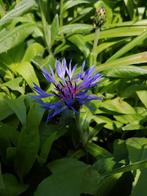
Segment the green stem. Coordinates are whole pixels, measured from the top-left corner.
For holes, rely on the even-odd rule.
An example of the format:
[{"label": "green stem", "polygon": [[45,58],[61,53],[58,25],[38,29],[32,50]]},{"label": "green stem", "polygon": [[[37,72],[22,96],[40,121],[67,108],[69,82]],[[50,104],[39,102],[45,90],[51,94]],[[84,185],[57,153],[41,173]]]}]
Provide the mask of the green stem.
[{"label": "green stem", "polygon": [[96,54],[95,50],[98,44],[99,36],[100,28],[96,28],[94,40],[93,45],[92,51],[90,55],[90,65],[96,65],[97,58],[97,54]]},{"label": "green stem", "polygon": [[75,113],[75,129],[73,130],[72,137],[73,143],[75,147],[75,148],[79,148],[78,147],[81,142],[81,138],[80,123],[80,114]]}]

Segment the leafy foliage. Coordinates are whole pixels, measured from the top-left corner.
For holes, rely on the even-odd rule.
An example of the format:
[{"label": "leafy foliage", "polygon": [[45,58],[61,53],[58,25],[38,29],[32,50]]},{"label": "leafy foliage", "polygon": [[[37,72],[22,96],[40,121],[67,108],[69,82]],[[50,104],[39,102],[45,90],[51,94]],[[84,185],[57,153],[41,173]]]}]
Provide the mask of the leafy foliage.
[{"label": "leafy foliage", "polygon": [[[29,0],[7,1],[0,0],[0,7],[0,112],[0,196],[31,195],[41,196],[48,195],[66,195],[70,196],[91,195],[120,195],[147,196],[145,185],[147,174],[146,140],[147,118],[147,48],[146,44],[147,40],[147,5],[146,1],[124,0],[98,0],[47,0],[39,1]],[[46,124],[45,119],[47,114],[33,99],[33,82],[48,92],[52,91],[52,86],[45,81],[40,70],[50,64],[54,70],[55,58],[61,59],[65,57],[69,62],[72,58],[72,64],[77,64],[79,70],[84,59],[87,67],[94,64],[103,77],[100,85],[92,90],[94,95],[103,96],[103,101],[92,101],[88,108],[83,106],[77,119],[72,111],[66,111]]]}]

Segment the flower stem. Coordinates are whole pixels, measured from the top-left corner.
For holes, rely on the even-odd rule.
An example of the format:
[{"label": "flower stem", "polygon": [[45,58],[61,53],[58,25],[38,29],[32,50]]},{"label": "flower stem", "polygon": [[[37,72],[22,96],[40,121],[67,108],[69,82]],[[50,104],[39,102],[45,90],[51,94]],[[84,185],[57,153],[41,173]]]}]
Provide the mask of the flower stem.
[{"label": "flower stem", "polygon": [[98,26],[95,31],[95,35],[94,39],[93,46],[90,56],[90,65],[96,65],[97,57],[96,50],[96,46],[97,48],[99,37],[100,29]]},{"label": "flower stem", "polygon": [[75,148],[79,148],[77,147],[79,146],[81,142],[81,138],[80,123],[80,114],[79,113],[75,113],[75,128],[73,133],[72,134],[73,146],[74,144]]}]

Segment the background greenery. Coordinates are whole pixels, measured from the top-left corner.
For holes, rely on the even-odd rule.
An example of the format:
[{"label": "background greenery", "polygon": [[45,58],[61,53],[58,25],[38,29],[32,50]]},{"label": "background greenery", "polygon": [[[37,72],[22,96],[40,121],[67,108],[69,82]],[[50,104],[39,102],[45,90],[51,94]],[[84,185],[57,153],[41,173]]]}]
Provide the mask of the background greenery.
[{"label": "background greenery", "polygon": [[[147,54],[147,2],[140,0],[59,0],[24,0],[8,1],[0,0],[0,116],[0,196],[29,196],[33,195],[38,196],[72,196],[89,195],[102,196],[119,195],[146,196],[147,162]],[[48,92],[52,89],[44,79],[41,73],[41,69],[49,64],[54,68],[56,58],[61,59],[65,57],[68,61],[72,59],[73,64],[78,64],[79,69],[84,59],[88,67],[94,64],[99,72],[103,73],[103,80],[93,91],[96,95],[103,96],[103,102],[92,101],[93,110],[82,107],[79,127],[73,125],[75,120],[71,112],[62,114],[46,124],[45,120],[47,114],[31,97],[33,93],[33,82],[39,85]],[[76,134],[78,127],[80,131],[78,139]],[[105,10],[105,14],[100,12],[101,7]],[[96,22],[102,19],[101,25]]]}]

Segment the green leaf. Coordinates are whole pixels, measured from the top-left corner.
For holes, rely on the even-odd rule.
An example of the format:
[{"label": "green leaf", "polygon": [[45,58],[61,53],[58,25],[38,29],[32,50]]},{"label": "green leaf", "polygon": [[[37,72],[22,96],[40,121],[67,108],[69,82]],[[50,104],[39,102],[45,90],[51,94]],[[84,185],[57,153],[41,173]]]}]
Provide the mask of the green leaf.
[{"label": "green leaf", "polygon": [[139,53],[125,57],[117,59],[118,60],[114,60],[111,62],[105,63],[98,66],[97,65],[97,70],[100,71],[102,71],[110,68],[114,68],[116,66],[122,66],[136,64],[142,63],[146,63],[147,61],[147,52],[141,52],[143,53]]},{"label": "green leaf", "polygon": [[107,49],[117,43],[118,45],[118,41],[112,41],[110,42],[105,42],[100,44],[95,48],[95,52],[97,55],[106,49]]},{"label": "green leaf", "polygon": [[136,66],[120,66],[116,67],[106,70],[106,74],[108,77],[123,78],[132,78],[140,76],[144,76],[147,75],[147,70]]},{"label": "green leaf", "polygon": [[130,42],[123,47],[119,50],[106,61],[109,62],[113,60],[118,58],[119,57],[123,55],[135,47],[138,47],[136,46],[141,45],[146,38],[147,36],[147,31],[143,32],[142,34],[135,38]]},{"label": "green leaf", "polygon": [[[131,138],[127,140],[126,144],[128,149],[130,162],[133,162],[143,160],[143,161],[147,159],[147,138]],[[146,188],[145,190],[144,188],[147,176],[147,169],[143,169],[141,170],[137,170],[135,177],[135,180],[133,184],[132,194],[130,195],[136,196],[141,193],[142,196],[146,196],[147,194]]]},{"label": "green leaf", "polygon": [[5,101],[5,96],[7,96],[3,93],[0,93],[0,120],[2,120],[6,118],[12,114],[13,112],[10,108]]},{"label": "green leaf", "polygon": [[92,194],[96,191],[97,187],[97,181],[99,177],[99,174],[92,167],[74,159],[70,159],[66,158],[55,161],[50,165],[49,166],[53,174],[41,182],[36,191],[35,196],[40,196],[47,195],[47,193],[48,193],[53,196],[62,196],[60,195],[69,196],[78,196],[82,193]]},{"label": "green leaf", "polygon": [[22,62],[29,62],[37,56],[42,56],[44,51],[44,47],[40,44],[35,42],[35,43],[30,44],[27,49],[22,60]]},{"label": "green leaf", "polygon": [[42,118],[42,116],[44,112],[44,110],[40,108],[37,104],[33,104],[31,107],[27,117],[27,121],[26,126],[23,126],[23,128],[18,139],[17,147],[16,152],[15,166],[18,176],[21,178],[27,174],[29,172],[33,165],[37,157],[37,155],[39,148],[39,127],[38,127]]},{"label": "green leaf", "polygon": [[136,92],[139,98],[146,108],[147,108],[147,90],[140,90]]},{"label": "green leaf", "polygon": [[39,160],[40,164],[44,164],[46,161],[50,152],[53,142],[59,138],[57,137],[59,137],[57,132],[54,132],[46,139],[41,148],[40,153],[38,160]]},{"label": "green leaf", "polygon": [[124,161],[128,160],[128,150],[127,149],[125,140],[119,139],[118,139],[114,141],[113,146],[113,156],[114,156],[116,161],[120,161],[124,160]]},{"label": "green leaf", "polygon": [[[108,29],[101,31],[99,39],[113,38],[122,37],[136,36],[141,34],[142,33],[146,30],[146,26],[145,25],[143,26],[131,26],[130,24],[129,29],[129,31],[127,26],[123,27],[118,27],[110,29]],[[89,34],[84,37],[84,40],[89,42],[93,40],[94,40],[94,38],[95,34],[93,33],[91,34]]]},{"label": "green leaf", "polygon": [[6,152],[7,148],[13,146],[13,145],[15,146],[16,145],[19,132],[17,131],[16,130],[11,124],[11,126],[6,124],[0,123],[0,153],[2,157],[2,159],[5,159],[6,157]]},{"label": "green leaf", "polygon": [[132,131],[136,130],[140,130],[145,128],[139,123],[141,122],[135,121],[137,122],[133,122],[123,127],[122,130],[127,131],[134,130]]},{"label": "green leaf", "polygon": [[6,174],[3,175],[4,185],[5,186],[4,189],[0,189],[0,195],[3,196],[14,196],[19,195],[25,191],[26,191],[26,190],[28,187],[28,185],[23,184],[19,182],[18,181],[16,177],[14,175],[6,173]]},{"label": "green leaf", "polygon": [[98,116],[94,116],[93,119],[93,121],[94,119],[97,124],[98,122],[98,126],[100,124],[104,124],[104,127],[111,130],[118,129],[122,127],[122,123],[117,121],[115,121],[105,116],[99,115]]},{"label": "green leaf", "polygon": [[32,63],[26,62],[22,62],[20,63],[12,64],[9,66],[11,70],[15,73],[17,73],[21,75],[26,81],[31,88],[33,87],[33,83],[37,83],[35,84],[39,85],[39,82],[33,67],[31,64]]},{"label": "green leaf", "polygon": [[79,34],[80,35],[73,35],[69,37],[68,38],[69,41],[74,44],[77,48],[78,49],[83,53],[86,58],[89,56],[90,51],[86,44],[83,40],[83,36]]},{"label": "green leaf", "polygon": [[20,16],[21,15],[28,11],[34,7],[35,7],[36,4],[34,0],[31,0],[27,1],[29,0],[25,1],[27,0],[22,0],[17,6],[6,14],[0,21],[0,26],[1,26],[9,22],[14,19],[14,17]]},{"label": "green leaf", "polygon": [[10,81],[1,84],[2,87],[5,86],[14,91],[17,91],[21,93],[21,94],[25,94],[24,93],[25,90],[23,86],[20,86],[20,83],[22,83],[23,79],[22,77],[18,77],[16,78],[12,79],[14,80],[8,80]]},{"label": "green leaf", "polygon": [[13,29],[6,32],[5,33],[4,35],[0,37],[0,53],[5,52],[10,49],[14,47],[25,40],[34,30],[35,29],[35,25],[33,24],[27,23],[29,24],[23,24],[14,28]]},{"label": "green leaf", "polygon": [[130,17],[132,20],[135,19],[135,6],[133,1],[131,0],[124,0],[125,6],[126,4],[127,10],[128,12]]},{"label": "green leaf", "polygon": [[135,130],[143,128],[143,127],[140,123],[143,119],[145,117],[140,114],[136,113],[137,114],[119,115],[115,115],[114,118],[118,121],[124,124],[125,126],[122,127],[122,130]]},{"label": "green leaf", "polygon": [[53,45],[57,38],[57,37],[59,30],[59,20],[58,15],[56,15],[53,20],[51,27],[51,45]]},{"label": "green leaf", "polygon": [[93,143],[88,143],[88,145],[87,143],[85,147],[88,152],[93,156],[97,158],[100,157],[107,157],[105,156],[110,157],[111,155],[112,154],[105,149]]},{"label": "green leaf", "polygon": [[130,85],[121,92],[122,97],[129,97],[133,95],[133,97],[135,93],[139,91],[146,90],[147,90],[147,86],[143,83],[139,84],[135,84],[131,83]]},{"label": "green leaf", "polygon": [[60,35],[64,34],[68,34],[69,36],[69,34],[82,33],[89,33],[92,29],[93,31],[93,26],[92,25],[84,24],[77,24],[79,23],[75,24],[77,23],[73,24],[65,25],[64,26],[60,28],[59,34],[62,34]]},{"label": "green leaf", "polygon": [[77,0],[71,1],[73,0],[69,0],[63,4],[63,10],[61,11],[65,12],[66,10],[71,8],[77,5],[81,4],[85,4],[90,3],[86,0]]},{"label": "green leaf", "polygon": [[110,111],[123,114],[134,114],[136,113],[133,107],[127,103],[128,102],[123,101],[123,99],[119,97],[116,98],[111,100],[109,100],[103,101],[100,106],[100,109],[105,110],[108,112],[109,111]]},{"label": "green leaf", "polygon": [[118,60],[114,60],[111,62],[105,63],[98,66],[97,67],[98,71],[102,71],[110,68],[114,68],[116,66],[122,66],[136,64],[142,63],[146,63],[147,61],[147,52],[141,52],[143,53],[139,53],[125,57],[117,59]]},{"label": "green leaf", "polygon": [[114,166],[115,168],[116,163],[117,162],[115,162],[113,157],[102,157],[104,158],[99,158],[94,164],[93,166],[96,171],[97,171],[101,174],[101,178],[99,180],[97,187],[97,191],[95,195],[110,195],[110,191],[113,189],[115,189],[116,183],[117,183],[119,179],[122,175],[121,173],[116,175],[108,176],[110,177],[105,178],[103,174],[105,174],[113,171]]},{"label": "green leaf", "polygon": [[147,138],[139,138],[135,137],[137,138],[129,138],[126,142],[129,154],[129,159],[131,163],[138,161],[145,160],[147,159]]},{"label": "green leaf", "polygon": [[147,194],[147,190],[145,189],[146,185],[147,173],[147,169],[145,170],[141,171],[143,172],[138,171],[136,175],[135,182],[133,187],[131,196],[136,196],[140,195],[140,192],[142,196],[146,196]]},{"label": "green leaf", "polygon": [[26,122],[26,107],[24,103],[24,96],[20,96],[19,98],[15,99],[10,99],[6,98],[6,100],[5,100],[8,105],[11,109],[16,115],[22,124],[25,124]]}]

